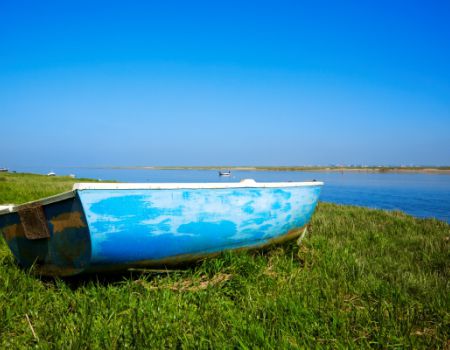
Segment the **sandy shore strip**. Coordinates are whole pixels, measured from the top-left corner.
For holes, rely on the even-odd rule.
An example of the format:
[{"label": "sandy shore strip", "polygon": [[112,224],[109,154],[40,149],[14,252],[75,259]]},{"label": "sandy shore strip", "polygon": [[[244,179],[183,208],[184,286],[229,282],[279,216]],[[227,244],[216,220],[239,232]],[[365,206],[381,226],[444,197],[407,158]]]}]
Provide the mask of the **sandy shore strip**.
[{"label": "sandy shore strip", "polygon": [[414,173],[437,174],[446,174],[450,175],[450,167],[370,167],[325,167],[319,166],[315,167],[289,166],[114,166],[106,168],[119,169],[152,170],[216,170],[225,169],[235,171],[277,171],[322,172],[355,172],[378,173]]}]

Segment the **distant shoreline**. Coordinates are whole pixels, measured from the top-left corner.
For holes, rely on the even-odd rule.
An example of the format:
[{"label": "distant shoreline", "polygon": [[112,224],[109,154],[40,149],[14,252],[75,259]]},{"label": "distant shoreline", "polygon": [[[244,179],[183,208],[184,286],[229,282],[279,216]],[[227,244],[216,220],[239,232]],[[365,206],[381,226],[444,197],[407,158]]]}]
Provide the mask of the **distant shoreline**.
[{"label": "distant shoreline", "polygon": [[450,174],[450,166],[440,167],[336,167],[312,166],[310,167],[302,166],[226,166],[114,166],[106,168],[114,169],[159,170],[217,170],[224,169],[238,171],[276,171],[321,172],[356,172],[379,173],[414,173],[437,174]]}]

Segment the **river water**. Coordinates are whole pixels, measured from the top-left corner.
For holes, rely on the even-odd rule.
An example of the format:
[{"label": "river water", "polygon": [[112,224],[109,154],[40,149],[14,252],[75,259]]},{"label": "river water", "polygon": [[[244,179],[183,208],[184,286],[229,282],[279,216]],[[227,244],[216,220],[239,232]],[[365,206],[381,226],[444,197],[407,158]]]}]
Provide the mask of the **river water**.
[{"label": "river water", "polygon": [[47,174],[51,169],[58,175],[75,174],[78,178],[82,177],[125,182],[235,182],[248,178],[258,181],[299,181],[316,180],[325,182],[321,196],[321,201],[370,207],[391,210],[400,210],[417,217],[433,217],[450,223],[450,175],[444,174],[398,173],[333,172],[308,172],[270,171],[233,171],[231,177],[220,177],[216,170],[154,170],[132,169],[88,168],[56,168],[48,169],[28,168],[14,169],[19,172],[29,172]]}]

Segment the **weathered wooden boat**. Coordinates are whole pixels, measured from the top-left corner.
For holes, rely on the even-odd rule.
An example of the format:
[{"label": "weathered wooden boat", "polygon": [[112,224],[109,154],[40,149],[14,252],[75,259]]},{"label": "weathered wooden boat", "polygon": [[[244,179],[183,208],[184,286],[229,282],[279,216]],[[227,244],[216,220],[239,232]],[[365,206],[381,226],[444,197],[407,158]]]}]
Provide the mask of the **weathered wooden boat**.
[{"label": "weathered wooden boat", "polygon": [[252,180],[244,180],[238,183],[168,183],[164,184],[110,183],[76,183],[72,191],[18,206],[12,205],[0,209],[0,229],[9,247],[20,265],[43,275],[69,276],[81,273],[124,270],[134,267],[169,266],[211,256],[226,250],[258,248],[298,237],[309,220],[317,203],[322,183],[312,182],[257,183]]}]

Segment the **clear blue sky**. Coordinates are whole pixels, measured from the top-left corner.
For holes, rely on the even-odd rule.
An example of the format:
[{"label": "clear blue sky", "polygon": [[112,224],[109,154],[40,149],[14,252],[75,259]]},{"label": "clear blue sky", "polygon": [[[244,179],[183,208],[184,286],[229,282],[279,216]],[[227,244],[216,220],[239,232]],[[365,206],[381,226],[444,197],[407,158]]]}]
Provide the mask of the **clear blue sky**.
[{"label": "clear blue sky", "polygon": [[450,164],[450,1],[444,1],[166,1],[37,1],[1,0],[0,5],[0,166],[53,165],[296,165],[341,163],[348,164]]}]

